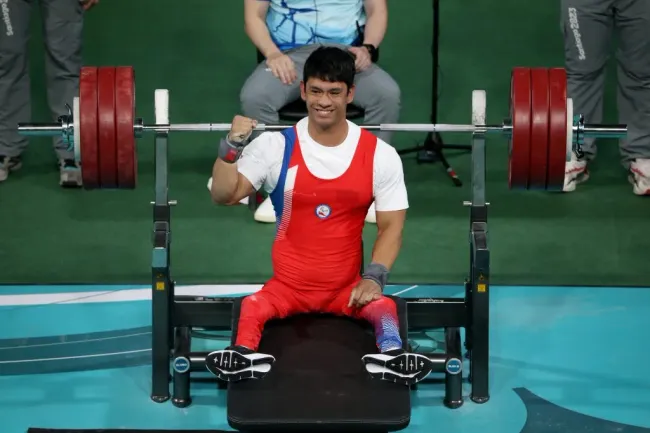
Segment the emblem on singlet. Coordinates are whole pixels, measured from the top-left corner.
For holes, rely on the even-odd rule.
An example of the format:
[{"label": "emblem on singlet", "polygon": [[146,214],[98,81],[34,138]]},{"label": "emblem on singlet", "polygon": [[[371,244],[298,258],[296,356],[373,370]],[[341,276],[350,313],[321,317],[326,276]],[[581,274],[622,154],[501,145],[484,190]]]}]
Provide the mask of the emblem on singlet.
[{"label": "emblem on singlet", "polygon": [[328,205],[324,204],[321,204],[316,207],[315,212],[316,216],[321,219],[326,219],[331,213],[331,209]]}]

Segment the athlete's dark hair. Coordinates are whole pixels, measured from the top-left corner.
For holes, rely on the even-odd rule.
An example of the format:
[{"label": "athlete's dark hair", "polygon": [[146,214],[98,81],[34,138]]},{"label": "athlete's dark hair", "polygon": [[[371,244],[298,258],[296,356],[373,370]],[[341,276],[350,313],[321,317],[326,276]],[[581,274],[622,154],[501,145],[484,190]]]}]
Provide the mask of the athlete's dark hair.
[{"label": "athlete's dark hair", "polygon": [[354,83],[355,75],[355,59],[352,53],[346,50],[336,47],[318,47],[308,58],[304,66],[303,75],[303,80],[306,84],[309,78],[314,78],[329,82],[344,82],[347,86],[349,90]]}]

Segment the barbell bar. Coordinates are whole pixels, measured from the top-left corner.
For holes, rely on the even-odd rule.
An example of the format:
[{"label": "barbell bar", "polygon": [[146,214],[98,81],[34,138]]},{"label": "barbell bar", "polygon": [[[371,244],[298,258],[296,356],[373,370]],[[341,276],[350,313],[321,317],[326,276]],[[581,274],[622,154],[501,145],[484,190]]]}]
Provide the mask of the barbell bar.
[{"label": "barbell bar", "polygon": [[[467,133],[480,132],[496,134],[511,135],[512,126],[506,119],[502,125],[481,125],[409,123],[383,124],[366,124],[358,125],[362,128],[373,131],[420,132],[446,132]],[[141,137],[143,132],[167,131],[172,132],[221,132],[230,131],[232,123],[192,123],[170,124],[143,124],[142,119],[138,118],[134,124],[134,133],[136,137]],[[18,130],[20,134],[28,136],[54,136],[59,135],[72,136],[74,131],[72,116],[62,116],[57,123],[19,123]],[[578,134],[585,137],[616,138],[627,132],[625,126],[615,125],[582,124],[573,126],[573,134]],[[254,131],[281,131],[291,126],[286,124],[264,124],[258,123]]]},{"label": "barbell bar", "polygon": [[[585,137],[610,138],[624,137],[628,131],[626,125],[585,124],[582,115],[574,115],[572,101],[566,94],[566,71],[561,68],[535,68],[515,67],[511,75],[510,116],[499,125],[449,124],[367,124],[359,126],[370,131],[476,133],[506,136],[509,140],[509,186],[514,189],[561,190],[564,182],[564,168],[572,153],[581,154],[581,145]],[[86,67],[81,68],[79,96],[74,98],[73,107],[68,107],[68,113],[52,123],[20,123],[17,130],[20,134],[30,136],[62,136],[80,164],[85,189],[131,189],[137,186],[137,158],[135,140],[150,132],[224,132],[230,130],[231,123],[163,123],[147,124],[135,116],[135,75],[132,67]],[[255,131],[280,131],[292,126],[277,124],[258,124]],[[157,90],[156,97],[168,92]]]},{"label": "barbell bar", "polygon": [[[365,129],[377,131],[422,132],[473,132],[481,130],[502,133],[504,129],[510,128],[506,125],[500,126],[485,126],[450,124],[409,124],[400,123],[396,124],[364,124],[359,126]],[[231,123],[195,123],[173,124],[143,124],[139,117],[134,124],[134,134],[140,137],[142,132],[170,131],[183,132],[217,132],[230,131]],[[73,124],[71,120],[62,119],[57,123],[20,123],[18,129],[22,135],[41,136],[71,135],[73,130]],[[280,131],[292,126],[285,124],[258,124],[254,129],[258,131]],[[61,116],[65,118],[70,116]]]}]

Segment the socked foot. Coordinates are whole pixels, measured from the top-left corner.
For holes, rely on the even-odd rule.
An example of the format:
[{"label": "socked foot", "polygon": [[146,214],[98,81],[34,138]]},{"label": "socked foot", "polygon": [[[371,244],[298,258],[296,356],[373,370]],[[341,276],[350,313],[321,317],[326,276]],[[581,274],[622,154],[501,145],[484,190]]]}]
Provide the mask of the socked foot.
[{"label": "socked foot", "polygon": [[401,349],[397,349],[378,354],[369,354],[362,357],[362,361],[365,365],[366,371],[374,378],[389,381],[406,385],[412,385],[426,378],[433,371],[433,362],[427,357],[420,354],[410,353]]},{"label": "socked foot", "polygon": [[270,371],[272,363],[276,360],[273,356],[254,352],[244,347],[238,346],[232,346],[222,350],[220,350],[209,353],[206,358],[206,368],[219,379],[226,382],[233,382],[248,379],[261,379]]}]

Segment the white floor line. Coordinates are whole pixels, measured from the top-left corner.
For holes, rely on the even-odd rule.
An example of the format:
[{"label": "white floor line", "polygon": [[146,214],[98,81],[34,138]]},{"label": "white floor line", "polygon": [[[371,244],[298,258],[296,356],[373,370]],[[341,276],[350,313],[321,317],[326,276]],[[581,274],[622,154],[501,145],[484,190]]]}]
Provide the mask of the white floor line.
[{"label": "white floor line", "polygon": [[[139,288],[122,288],[110,290],[110,286],[97,285],[97,291],[32,294],[16,295],[0,295],[0,306],[30,306],[64,304],[99,303],[134,301],[146,301],[151,300],[151,288],[147,287]],[[179,286],[175,287],[176,295],[205,296],[238,296],[253,293],[261,289],[262,284],[250,284],[246,285],[201,285]],[[399,295],[409,291],[419,286],[415,285],[392,294]]]},{"label": "white floor line", "polygon": [[[131,334],[119,335],[109,337],[93,338],[84,340],[70,341],[62,341],[51,343],[37,344],[21,345],[6,347],[0,347],[0,351],[6,350],[27,349],[31,349],[37,347],[45,347],[58,346],[78,344],[87,344],[102,341],[131,338],[151,335],[151,332],[142,332],[140,333],[135,333]],[[29,339],[23,339],[24,342]]]},{"label": "white floor line", "polygon": [[16,360],[6,361],[0,361],[0,364],[14,364],[30,362],[43,362],[64,360],[79,359],[100,357],[121,355],[139,353],[150,352],[152,349],[138,349],[140,350],[135,350],[119,352],[107,353],[102,353],[83,355],[51,358],[31,359]]},{"label": "white floor line", "polygon": [[395,296],[399,295],[414,289],[420,286],[416,285],[414,285],[407,288],[397,292],[396,292],[391,295]]},{"label": "white floor line", "polygon": [[[111,291],[103,290],[84,292],[52,293],[42,294],[10,295],[0,295],[0,306],[24,306],[62,304],[97,303],[151,300],[151,288],[143,288],[141,289],[119,289]],[[198,285],[194,286],[179,286],[175,288],[176,295],[207,296],[224,295],[241,295],[255,292],[260,289],[263,285]],[[98,289],[104,288],[98,284]]]}]

